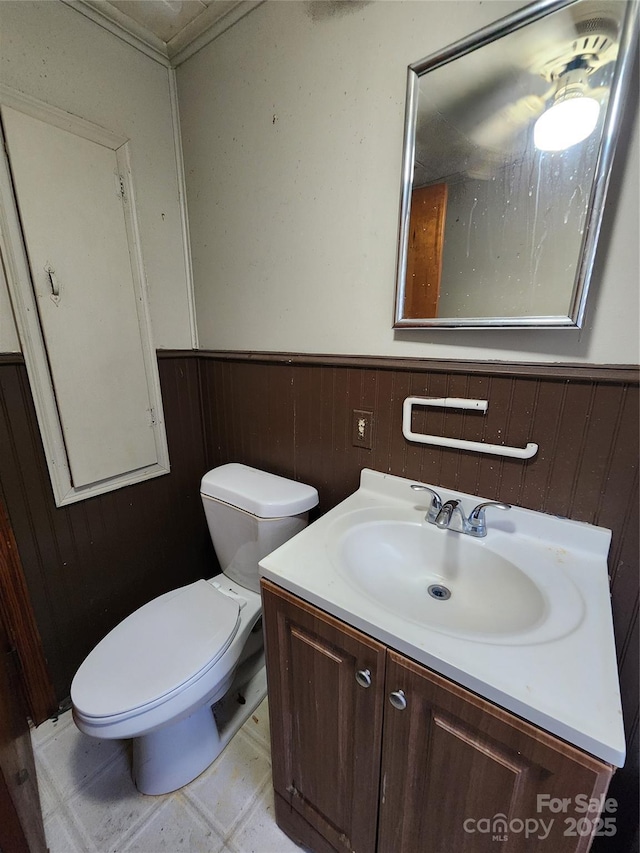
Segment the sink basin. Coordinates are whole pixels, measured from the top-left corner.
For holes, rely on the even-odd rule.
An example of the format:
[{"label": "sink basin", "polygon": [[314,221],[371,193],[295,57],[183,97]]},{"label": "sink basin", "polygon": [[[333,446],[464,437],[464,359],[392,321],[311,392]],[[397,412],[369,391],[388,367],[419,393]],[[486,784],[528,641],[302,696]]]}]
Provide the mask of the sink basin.
[{"label": "sink basin", "polygon": [[[618,767],[624,763],[625,750],[607,567],[611,533],[607,529],[514,506],[507,512],[487,512],[487,537],[479,538],[437,527],[424,521],[430,498],[410,488],[415,481],[364,468],[359,489],[260,562],[262,576],[389,649],[423,665],[568,742]],[[466,514],[488,498],[425,484],[438,492],[443,502],[456,499]],[[365,659],[353,658],[355,671],[368,665]]]},{"label": "sink basin", "polygon": [[548,609],[543,595],[536,585],[511,562],[481,547],[476,541],[439,530],[429,531],[426,526],[414,523],[385,521],[358,524],[342,537],[339,545],[341,569],[362,591],[405,617],[441,630],[462,634],[500,635],[529,630],[542,621]]},{"label": "sink basin", "polygon": [[[493,536],[491,546],[484,540],[437,528],[420,518],[407,520],[407,513],[392,507],[378,507],[345,515],[334,525],[328,538],[330,557],[337,573],[359,593],[397,616],[433,630],[479,642],[516,644],[547,641],[574,630],[584,615],[583,601],[576,587],[559,572],[553,572],[553,554],[540,548],[534,541],[514,543],[512,535]],[[518,554],[518,543],[525,556]]]}]

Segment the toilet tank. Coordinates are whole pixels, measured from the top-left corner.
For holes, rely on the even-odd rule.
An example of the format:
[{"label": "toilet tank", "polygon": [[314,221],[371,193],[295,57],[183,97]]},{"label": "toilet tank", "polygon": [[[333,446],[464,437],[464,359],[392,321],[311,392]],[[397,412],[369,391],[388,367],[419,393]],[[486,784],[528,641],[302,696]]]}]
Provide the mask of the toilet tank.
[{"label": "toilet tank", "polygon": [[304,528],[308,522],[308,511],[319,503],[316,488],[238,463],[230,463],[209,471],[201,480],[201,495],[210,534],[219,563],[224,574],[246,588],[259,592],[259,561]]}]

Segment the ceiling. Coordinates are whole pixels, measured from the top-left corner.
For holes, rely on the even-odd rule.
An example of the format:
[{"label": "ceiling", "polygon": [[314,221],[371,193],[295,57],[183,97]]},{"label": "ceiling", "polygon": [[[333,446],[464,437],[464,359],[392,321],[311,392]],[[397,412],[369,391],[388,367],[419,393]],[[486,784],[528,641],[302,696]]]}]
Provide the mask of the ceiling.
[{"label": "ceiling", "polygon": [[105,0],[101,5],[114,7],[147,29],[164,42],[168,43],[189,25],[197,19],[203,20],[202,16],[210,7],[214,7],[215,14],[220,14],[220,8],[226,4],[221,0]]},{"label": "ceiling", "polygon": [[85,14],[103,24],[107,23],[109,28],[124,32],[146,46],[149,52],[157,54],[156,58],[168,60],[167,64],[177,65],[201,46],[202,41],[208,40],[226,29],[258,5],[263,0],[77,0],[69,4]]}]

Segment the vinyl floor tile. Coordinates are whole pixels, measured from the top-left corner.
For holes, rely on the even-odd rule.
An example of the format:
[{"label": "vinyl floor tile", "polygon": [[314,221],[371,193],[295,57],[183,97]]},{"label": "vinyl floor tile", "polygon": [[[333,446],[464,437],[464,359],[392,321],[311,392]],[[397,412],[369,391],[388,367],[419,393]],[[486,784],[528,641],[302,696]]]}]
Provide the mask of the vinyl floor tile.
[{"label": "vinyl floor tile", "polygon": [[244,813],[252,807],[259,792],[270,777],[271,770],[268,754],[241,730],[237,734],[207,772],[184,789],[185,796],[198,807],[201,812],[206,815],[223,837],[228,837]]},{"label": "vinyl floor tile", "polygon": [[223,839],[216,834],[215,830],[202,819],[185,798],[176,794],[160,806],[122,849],[123,853],[220,853],[225,847]]},{"label": "vinyl floor tile", "polygon": [[72,821],[62,812],[57,812],[44,820],[45,836],[50,853],[89,853],[93,853],[94,849],[90,841],[82,837],[74,826]]},{"label": "vinyl floor tile", "polygon": [[76,730],[70,711],[34,730],[32,736],[45,823],[45,831],[50,853],[301,853],[301,849],[279,830],[274,819],[271,780],[268,704],[265,699],[213,764],[197,779],[177,792],[158,797],[146,796],[137,791],[131,777],[131,751],[129,742],[103,741],[88,737]]},{"label": "vinyl floor tile", "polygon": [[67,803],[70,814],[86,835],[91,838],[100,853],[119,852],[122,846],[122,840],[127,838],[154,811],[159,808],[166,797],[151,797],[139,794],[131,778],[128,758],[123,755],[108,766]]},{"label": "vinyl floor tile", "polygon": [[[45,768],[55,793],[64,801],[85,785],[108,764],[115,760],[117,756],[122,757],[126,749],[125,743],[121,741],[105,741],[82,734],[71,720],[71,724],[53,729],[52,734],[36,747],[39,763]],[[70,717],[70,712],[64,715]]]},{"label": "vinyl floor tile", "polygon": [[269,782],[257,800],[254,808],[230,840],[229,845],[234,853],[301,853],[302,848],[297,845],[285,834],[280,830],[275,821],[273,790]]}]

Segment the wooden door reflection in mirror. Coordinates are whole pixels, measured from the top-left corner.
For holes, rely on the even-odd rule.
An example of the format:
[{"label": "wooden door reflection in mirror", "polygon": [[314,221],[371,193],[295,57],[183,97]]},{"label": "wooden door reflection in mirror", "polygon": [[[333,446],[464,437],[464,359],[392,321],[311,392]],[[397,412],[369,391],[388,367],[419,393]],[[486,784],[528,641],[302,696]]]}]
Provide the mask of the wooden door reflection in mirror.
[{"label": "wooden door reflection in mirror", "polygon": [[405,289],[404,316],[408,318],[434,318],[438,316],[438,305],[442,267],[442,257],[448,188],[446,183],[440,183],[412,190],[406,279],[411,285]]}]

